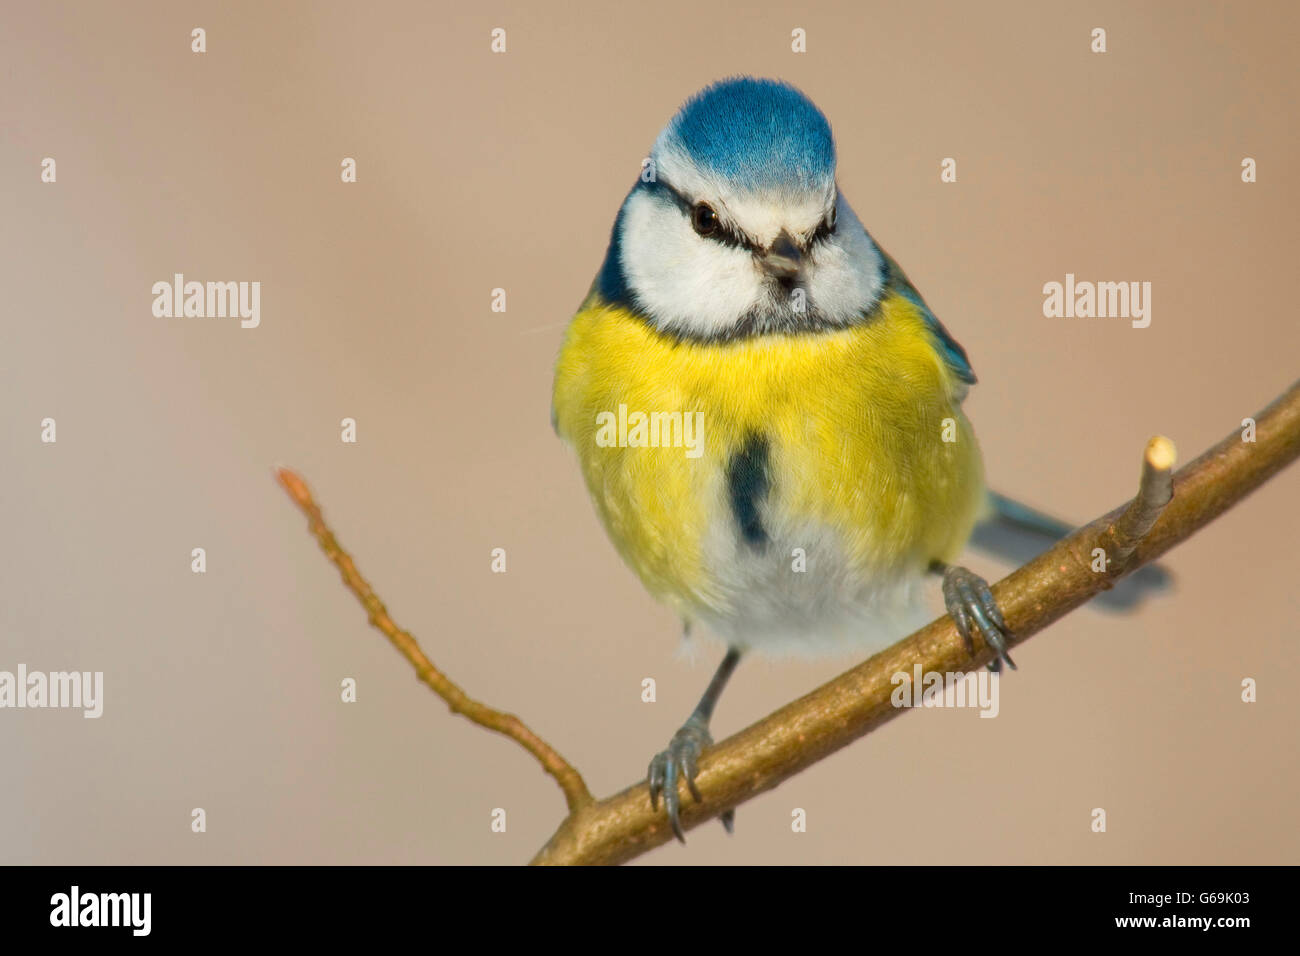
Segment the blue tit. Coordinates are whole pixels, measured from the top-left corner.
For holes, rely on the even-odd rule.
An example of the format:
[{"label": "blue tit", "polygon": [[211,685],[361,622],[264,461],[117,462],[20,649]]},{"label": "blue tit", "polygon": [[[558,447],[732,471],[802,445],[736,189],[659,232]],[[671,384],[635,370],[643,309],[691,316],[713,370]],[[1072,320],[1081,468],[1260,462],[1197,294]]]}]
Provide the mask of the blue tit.
[{"label": "blue tit", "polygon": [[[712,741],[708,727],[718,696],[744,653],[853,648],[873,653],[903,636],[888,624],[910,605],[925,574],[941,575],[944,601],[973,654],[975,631],[1010,668],[1005,623],[985,581],[954,563],[978,521],[1002,501],[986,494],[980,449],[961,403],[976,379],[967,354],[935,316],[899,266],[868,233],[837,184],[836,151],[829,122],[807,96],[784,82],[744,77],[719,81],[689,99],[663,129],[615,220],[604,262],[564,337],[553,385],[555,431],[574,448],[598,515],[617,550],[651,594],[726,643],[726,655],[694,713],[649,765],[650,800],[662,794],[672,829],[681,840],[679,781],[696,797],[696,758]],[[1024,508],[1012,517],[1048,535],[1067,530]]]}]

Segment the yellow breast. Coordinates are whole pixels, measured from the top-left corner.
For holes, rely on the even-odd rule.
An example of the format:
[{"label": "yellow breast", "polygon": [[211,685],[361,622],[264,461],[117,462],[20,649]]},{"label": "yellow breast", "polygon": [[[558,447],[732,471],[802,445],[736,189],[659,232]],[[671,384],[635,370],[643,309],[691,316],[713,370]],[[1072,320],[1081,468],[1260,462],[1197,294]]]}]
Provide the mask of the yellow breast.
[{"label": "yellow breast", "polygon": [[[983,498],[982,469],[977,443],[959,404],[960,385],[940,357],[915,306],[904,297],[889,297],[871,320],[850,328],[814,334],[756,336],[729,342],[687,342],[660,333],[622,308],[609,307],[593,294],[569,327],[557,365],[553,401],[557,432],[574,446],[593,500],[614,544],[651,592],[690,617],[704,607],[724,614],[756,584],[735,571],[738,562],[775,561],[786,571],[798,542],[837,550],[838,573],[870,577],[921,573],[932,559],[949,560],[964,546]],[[759,547],[744,534],[743,508],[737,514],[736,464],[757,441],[762,444],[764,476],[747,490],[769,547]],[[659,436],[633,432],[637,413],[659,416]],[[700,424],[697,449],[686,446],[678,421]]]}]

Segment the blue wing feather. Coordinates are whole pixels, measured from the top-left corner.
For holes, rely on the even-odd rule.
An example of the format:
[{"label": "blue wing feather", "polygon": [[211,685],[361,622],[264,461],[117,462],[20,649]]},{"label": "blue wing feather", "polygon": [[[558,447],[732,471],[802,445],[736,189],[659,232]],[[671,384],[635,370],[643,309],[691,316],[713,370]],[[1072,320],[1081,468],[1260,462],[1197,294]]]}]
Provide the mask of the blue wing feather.
[{"label": "blue wing feather", "polygon": [[946,363],[962,382],[974,385],[977,380],[965,350],[952,336],[919,296],[915,296],[913,300],[920,308],[927,326],[934,337]]},{"label": "blue wing feather", "polygon": [[977,379],[965,350],[952,336],[928,306],[894,259],[877,246],[886,264],[886,286],[906,298],[917,306],[946,364],[961,381],[969,385],[975,384]]}]

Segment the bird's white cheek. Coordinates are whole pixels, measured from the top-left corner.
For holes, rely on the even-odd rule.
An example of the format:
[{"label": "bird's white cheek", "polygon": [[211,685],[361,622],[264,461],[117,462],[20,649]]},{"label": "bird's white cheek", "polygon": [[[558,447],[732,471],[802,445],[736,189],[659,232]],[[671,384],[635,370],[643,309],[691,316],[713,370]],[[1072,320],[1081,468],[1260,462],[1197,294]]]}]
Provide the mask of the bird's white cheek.
[{"label": "bird's white cheek", "polygon": [[632,196],[625,212],[621,242],[621,260],[627,282],[638,304],[658,326],[708,335],[721,332],[731,327],[759,302],[765,291],[751,254],[746,250],[721,244],[696,235],[680,211],[646,196]]},{"label": "bird's white cheek", "polygon": [[855,219],[845,222],[842,218],[838,234],[833,241],[822,245],[816,252],[815,265],[808,276],[808,289],[811,300],[826,319],[836,323],[850,323],[876,303],[882,291],[882,260],[879,253]]}]

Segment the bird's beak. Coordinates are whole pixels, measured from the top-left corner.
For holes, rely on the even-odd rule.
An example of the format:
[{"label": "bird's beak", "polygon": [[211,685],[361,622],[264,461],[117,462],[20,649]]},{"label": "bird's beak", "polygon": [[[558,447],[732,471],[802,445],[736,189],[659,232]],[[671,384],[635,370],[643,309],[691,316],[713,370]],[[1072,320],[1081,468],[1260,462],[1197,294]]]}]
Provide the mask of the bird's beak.
[{"label": "bird's beak", "polygon": [[763,268],[772,277],[783,280],[790,280],[795,278],[801,273],[803,261],[802,253],[788,232],[782,231],[772,244],[760,261]]}]

